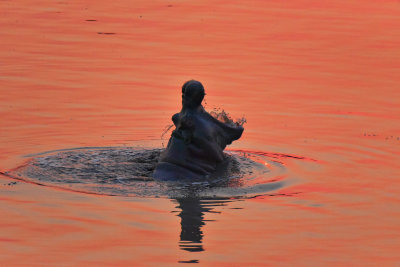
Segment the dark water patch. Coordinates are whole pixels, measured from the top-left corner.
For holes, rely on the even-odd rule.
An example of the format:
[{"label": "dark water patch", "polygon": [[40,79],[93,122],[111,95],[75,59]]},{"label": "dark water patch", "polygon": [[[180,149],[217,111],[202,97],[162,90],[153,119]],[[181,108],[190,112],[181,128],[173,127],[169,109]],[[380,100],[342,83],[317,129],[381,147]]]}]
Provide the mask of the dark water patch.
[{"label": "dark water patch", "polygon": [[108,35],[114,35],[117,33],[111,32],[97,32],[97,34]]},{"label": "dark water patch", "polygon": [[288,176],[288,170],[283,161],[287,159],[306,160],[306,158],[298,156],[264,152],[255,152],[244,150],[234,150],[226,152],[226,160],[217,168],[217,172],[209,177],[196,181],[162,182],[156,181],[151,177],[163,149],[157,148],[148,149],[127,147],[84,147],[80,148],[59,150],[28,155],[29,159],[26,164],[6,173],[10,177],[39,185],[51,186],[68,190],[92,194],[126,196],[179,198],[189,196],[204,199],[249,198],[262,195],[267,195],[290,184]]},{"label": "dark water patch", "polygon": [[367,137],[381,138],[385,140],[386,141],[391,140],[396,141],[400,141],[400,136],[394,135],[381,135],[374,133],[368,133],[364,132],[363,135],[363,136],[369,138]]},{"label": "dark water patch", "polygon": [[4,185],[10,186],[14,186],[18,183],[14,181],[15,182],[11,182]]},{"label": "dark water patch", "polygon": [[178,261],[178,263],[199,263],[199,260],[188,260],[186,261]]}]

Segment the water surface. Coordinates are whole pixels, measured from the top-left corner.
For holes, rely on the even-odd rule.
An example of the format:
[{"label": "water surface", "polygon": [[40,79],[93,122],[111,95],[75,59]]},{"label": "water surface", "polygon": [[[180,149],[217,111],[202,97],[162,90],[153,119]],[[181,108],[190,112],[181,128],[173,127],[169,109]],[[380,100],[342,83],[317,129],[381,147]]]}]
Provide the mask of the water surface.
[{"label": "water surface", "polygon": [[256,1],[243,3],[228,1],[118,1],[75,2],[39,0],[35,2],[6,0],[0,2],[1,41],[0,50],[0,172],[10,172],[26,163],[30,155],[50,151],[83,147],[128,147],[141,142],[151,143],[152,148],[162,148],[161,136],[172,115],[180,110],[180,85],[191,78],[202,81],[206,89],[206,109],[223,108],[234,117],[246,116],[244,135],[230,149],[282,155],[293,155],[315,161],[285,158],[282,162],[291,183],[250,198],[201,198],[118,196],[99,195],[24,182],[0,174],[0,262],[4,265],[54,266],[61,263],[67,265],[148,265],[196,263],[204,265],[346,265],[395,265],[400,263],[398,248],[400,241],[400,189],[397,181],[400,176],[400,75],[400,3],[396,1]]}]

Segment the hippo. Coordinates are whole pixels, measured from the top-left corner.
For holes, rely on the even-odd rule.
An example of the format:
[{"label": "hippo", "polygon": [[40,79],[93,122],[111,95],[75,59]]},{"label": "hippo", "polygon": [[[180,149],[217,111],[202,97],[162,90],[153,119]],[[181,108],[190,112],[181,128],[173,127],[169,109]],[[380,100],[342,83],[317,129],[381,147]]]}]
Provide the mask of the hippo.
[{"label": "hippo", "polygon": [[193,80],[189,80],[182,85],[182,108],[180,112],[173,115],[172,120],[176,128],[172,133],[167,146],[160,156],[159,160],[153,173],[153,178],[156,180],[166,181],[177,180],[199,180],[210,177],[216,170],[218,165],[225,161],[225,157],[223,151],[227,145],[240,138],[244,130],[242,126],[232,123],[225,123],[218,120],[211,115],[203,108],[202,103],[205,93],[204,87],[199,81]]}]

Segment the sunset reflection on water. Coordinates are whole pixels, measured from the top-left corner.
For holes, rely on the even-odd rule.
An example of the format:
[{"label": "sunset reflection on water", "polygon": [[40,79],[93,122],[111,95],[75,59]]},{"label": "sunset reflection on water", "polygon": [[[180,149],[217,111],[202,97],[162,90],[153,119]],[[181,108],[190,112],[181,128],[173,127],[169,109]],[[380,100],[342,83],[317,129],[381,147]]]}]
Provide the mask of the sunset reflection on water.
[{"label": "sunset reflection on water", "polygon": [[222,200],[150,198],[91,195],[20,182],[0,174],[0,265],[22,265],[44,266],[63,265],[154,265],[192,262],[210,266],[311,265],[395,265],[400,263],[398,250],[400,241],[399,187],[396,180],[400,177],[400,89],[400,1],[386,1],[253,1],[242,3],[231,1],[81,1],[77,2],[40,0],[34,2],[6,0],[0,2],[0,23],[2,31],[0,47],[0,171],[4,173],[26,163],[25,155],[54,150],[81,147],[126,146],[142,142],[161,148],[160,136],[174,113],[180,110],[180,85],[192,78],[202,82],[206,90],[206,109],[222,108],[235,117],[246,116],[244,136],[232,145],[231,149],[287,154],[316,160],[311,161],[288,158],[284,162],[289,174],[297,182],[249,199],[228,199]]}]

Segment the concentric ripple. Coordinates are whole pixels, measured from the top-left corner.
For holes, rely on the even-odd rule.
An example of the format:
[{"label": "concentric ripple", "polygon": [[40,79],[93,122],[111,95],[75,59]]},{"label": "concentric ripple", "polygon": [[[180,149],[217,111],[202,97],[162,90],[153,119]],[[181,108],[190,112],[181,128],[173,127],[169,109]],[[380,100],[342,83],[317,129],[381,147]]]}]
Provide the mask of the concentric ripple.
[{"label": "concentric ripple", "polygon": [[98,148],[79,148],[41,153],[30,158],[26,164],[7,173],[10,177],[33,183],[93,194],[128,196],[155,197],[183,197],[187,195],[201,197],[237,197],[244,198],[267,193],[281,188],[289,184],[288,171],[282,159],[290,158],[302,161],[302,157],[273,153],[232,150],[226,152],[227,160],[220,165],[216,173],[205,180],[192,182],[185,181],[179,182],[161,182],[153,180],[151,175],[156,165],[162,149],[156,148],[149,149],[126,147],[102,147]]}]

